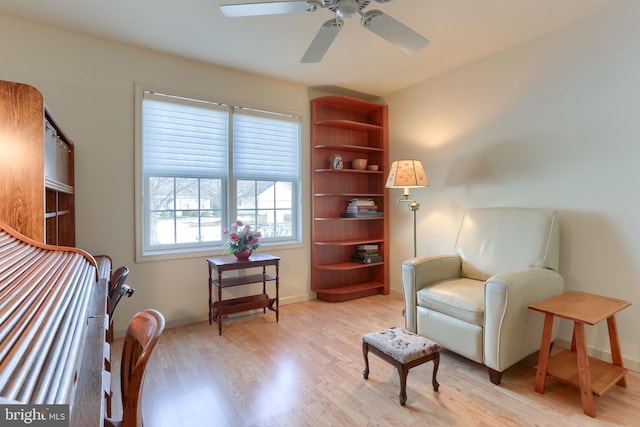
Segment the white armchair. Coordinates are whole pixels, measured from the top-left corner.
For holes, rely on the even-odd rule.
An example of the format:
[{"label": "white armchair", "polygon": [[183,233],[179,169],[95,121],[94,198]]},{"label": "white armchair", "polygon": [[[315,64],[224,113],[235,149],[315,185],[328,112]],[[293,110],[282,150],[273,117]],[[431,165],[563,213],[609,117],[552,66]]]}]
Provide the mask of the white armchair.
[{"label": "white armchair", "polygon": [[[462,221],[455,247],[455,254],[412,258],[402,263],[402,279],[405,302],[405,318],[406,328],[441,344],[444,348],[487,366],[491,383],[499,384],[504,370],[540,348],[544,317],[528,309],[529,304],[563,292],[565,280],[558,274],[559,254],[559,237],[557,212],[526,208],[479,208],[466,211]],[[557,337],[559,323],[555,321],[552,339]]]}]

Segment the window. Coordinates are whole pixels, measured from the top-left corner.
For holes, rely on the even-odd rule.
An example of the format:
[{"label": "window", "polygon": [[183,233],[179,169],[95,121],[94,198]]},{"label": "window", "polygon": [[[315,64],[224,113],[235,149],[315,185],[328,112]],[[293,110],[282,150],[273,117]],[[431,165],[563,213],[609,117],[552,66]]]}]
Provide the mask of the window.
[{"label": "window", "polygon": [[140,105],[141,116],[140,131],[140,186],[142,193],[138,224],[141,229],[139,247],[143,256],[177,253],[203,252],[221,248],[223,243],[222,230],[237,219],[261,230],[264,244],[297,242],[300,230],[299,184],[300,180],[299,150],[300,118],[296,116],[157,93],[142,90]]}]

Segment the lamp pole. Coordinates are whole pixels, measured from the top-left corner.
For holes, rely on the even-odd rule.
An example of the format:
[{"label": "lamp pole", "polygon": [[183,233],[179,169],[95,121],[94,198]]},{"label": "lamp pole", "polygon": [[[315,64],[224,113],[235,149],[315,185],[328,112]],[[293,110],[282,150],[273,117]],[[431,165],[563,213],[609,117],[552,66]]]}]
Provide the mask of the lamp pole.
[{"label": "lamp pole", "polygon": [[414,258],[417,257],[417,237],[416,216],[416,211],[420,208],[420,204],[418,203],[414,200],[409,205],[410,210],[413,212],[413,229],[414,251]]},{"label": "lamp pole", "polygon": [[415,201],[417,200],[409,199],[406,193],[403,197],[398,199],[398,202],[407,202],[410,210],[413,212],[413,250],[414,248],[413,254],[414,258],[417,257],[417,234],[416,215],[416,211],[420,208],[420,204]]}]

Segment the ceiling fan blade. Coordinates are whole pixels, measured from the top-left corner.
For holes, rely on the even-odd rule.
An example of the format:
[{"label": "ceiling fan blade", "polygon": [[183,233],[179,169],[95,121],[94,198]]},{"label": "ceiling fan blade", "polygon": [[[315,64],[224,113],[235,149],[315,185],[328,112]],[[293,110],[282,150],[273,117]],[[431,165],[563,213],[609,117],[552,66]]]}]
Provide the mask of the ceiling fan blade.
[{"label": "ceiling fan blade", "polygon": [[299,1],[283,1],[267,2],[251,3],[231,4],[221,5],[220,8],[224,15],[228,17],[236,17],[253,16],[279,14],[302,12],[309,10],[312,6],[306,1],[303,0]]},{"label": "ceiling fan blade", "polygon": [[305,53],[301,61],[303,63],[315,63],[320,61],[338,34],[343,24],[342,19],[331,19],[323,24],[319,31],[316,35],[311,44]]},{"label": "ceiling fan blade", "polygon": [[425,38],[400,22],[378,10],[372,10],[362,15],[362,25],[382,38],[397,46],[403,51],[408,54],[414,53],[425,47],[429,44],[429,40]]}]

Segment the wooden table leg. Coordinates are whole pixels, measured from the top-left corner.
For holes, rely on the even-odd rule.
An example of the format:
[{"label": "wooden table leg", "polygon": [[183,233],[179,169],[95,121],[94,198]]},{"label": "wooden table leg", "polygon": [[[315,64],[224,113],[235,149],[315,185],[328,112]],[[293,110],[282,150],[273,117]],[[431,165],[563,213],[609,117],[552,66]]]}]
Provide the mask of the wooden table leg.
[{"label": "wooden table leg", "polygon": [[589,362],[586,347],[584,324],[578,322],[574,322],[574,334],[576,346],[577,358],[578,373],[583,411],[588,416],[595,417],[595,413],[594,398],[591,385],[591,378],[589,366]]},{"label": "wooden table leg", "polygon": [[[264,278],[266,274],[266,266],[263,266],[262,272],[263,278],[262,285],[263,283],[263,289],[262,293],[266,295],[266,281]],[[263,307],[263,314],[266,313],[266,307]]]},{"label": "wooden table leg", "polygon": [[209,279],[208,283],[209,295],[208,313],[209,311],[209,325],[213,324],[212,323],[213,315],[213,308],[212,303],[213,305],[212,296],[212,282],[213,284],[212,277],[212,270],[210,265],[209,268]]},{"label": "wooden table leg", "polygon": [[217,286],[218,290],[218,321],[219,335],[222,335],[222,272],[218,272],[218,280],[219,286]]},{"label": "wooden table leg", "polygon": [[276,277],[275,283],[276,291],[275,301],[276,307],[276,321],[279,322],[279,262],[275,262]]},{"label": "wooden table leg", "polygon": [[548,363],[550,355],[551,339],[553,320],[554,316],[551,314],[545,314],[544,325],[537,369],[535,391],[539,393],[543,394],[545,389]]},{"label": "wooden table leg", "polygon": [[[612,317],[607,318],[607,322],[609,335],[611,352],[612,358],[612,364],[618,366],[623,367],[623,364],[617,329],[617,325],[616,323],[615,316],[610,316]],[[622,387],[626,387],[626,377],[622,377],[616,384]]]}]

